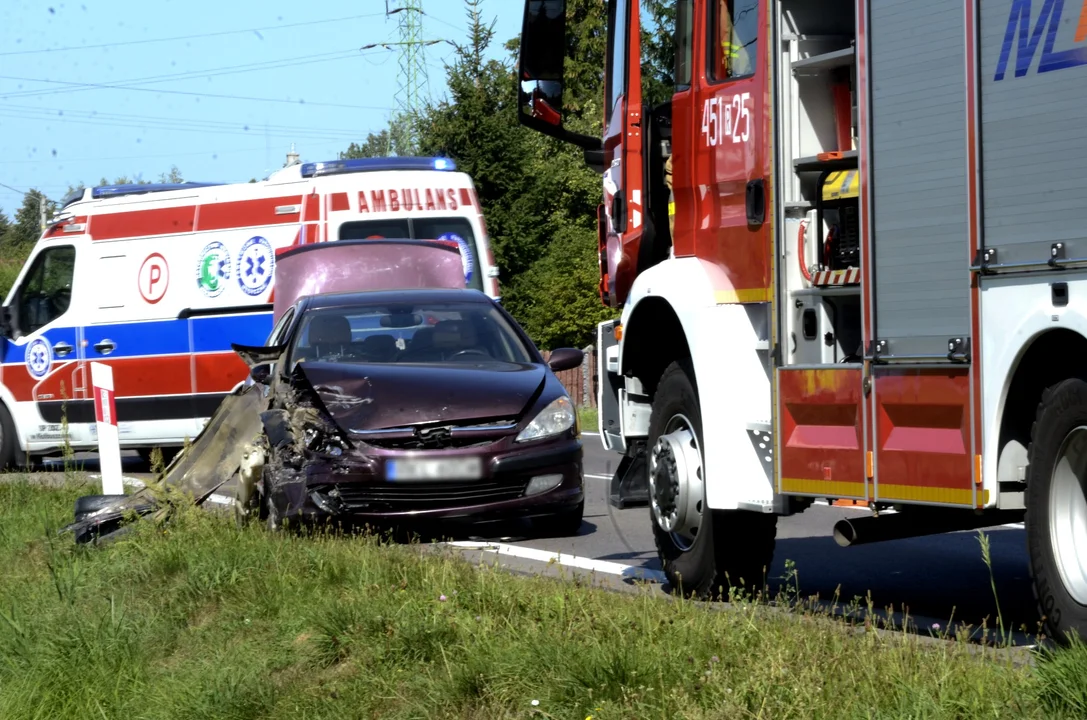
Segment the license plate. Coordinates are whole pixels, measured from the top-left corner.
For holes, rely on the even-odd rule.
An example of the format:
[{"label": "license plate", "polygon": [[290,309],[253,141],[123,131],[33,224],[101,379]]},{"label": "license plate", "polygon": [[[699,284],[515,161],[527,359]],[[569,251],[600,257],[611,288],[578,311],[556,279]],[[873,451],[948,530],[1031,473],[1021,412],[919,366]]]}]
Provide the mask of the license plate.
[{"label": "license plate", "polygon": [[479,457],[467,457],[465,458],[431,459],[412,459],[390,460],[386,462],[386,478],[392,482],[419,481],[466,480],[482,478],[482,463]]}]

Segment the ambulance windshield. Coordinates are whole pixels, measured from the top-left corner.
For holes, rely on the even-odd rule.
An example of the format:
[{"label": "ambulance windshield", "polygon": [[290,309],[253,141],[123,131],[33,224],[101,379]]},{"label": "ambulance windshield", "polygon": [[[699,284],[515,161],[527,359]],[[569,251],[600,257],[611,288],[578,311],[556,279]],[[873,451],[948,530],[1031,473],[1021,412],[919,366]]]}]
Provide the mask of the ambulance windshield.
[{"label": "ambulance windshield", "polygon": [[470,222],[464,217],[432,217],[428,218],[413,218],[370,220],[344,223],[340,229],[339,240],[394,239],[451,240],[458,243],[465,266],[466,287],[482,291],[483,283],[476,243]]}]

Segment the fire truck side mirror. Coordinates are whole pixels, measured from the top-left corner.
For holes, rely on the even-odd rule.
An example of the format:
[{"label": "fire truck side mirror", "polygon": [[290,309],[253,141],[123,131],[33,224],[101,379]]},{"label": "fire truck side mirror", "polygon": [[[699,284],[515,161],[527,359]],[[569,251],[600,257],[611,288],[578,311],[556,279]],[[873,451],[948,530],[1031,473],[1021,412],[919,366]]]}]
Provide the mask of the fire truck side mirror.
[{"label": "fire truck side mirror", "polygon": [[521,125],[590,151],[602,148],[601,139],[570,132],[563,127],[564,103],[564,66],[566,43],[566,0],[525,0],[522,30],[519,49],[518,78],[518,118]]}]

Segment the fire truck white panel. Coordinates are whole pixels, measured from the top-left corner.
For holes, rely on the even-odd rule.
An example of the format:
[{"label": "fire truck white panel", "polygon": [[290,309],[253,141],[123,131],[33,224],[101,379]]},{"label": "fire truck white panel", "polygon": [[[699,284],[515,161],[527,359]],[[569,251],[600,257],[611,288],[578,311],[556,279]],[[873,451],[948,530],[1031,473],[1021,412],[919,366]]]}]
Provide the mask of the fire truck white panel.
[{"label": "fire truck white panel", "polygon": [[889,356],[946,355],[948,339],[969,337],[969,300],[966,161],[965,22],[963,4],[937,0],[885,0],[871,4],[869,33],[871,66],[870,94],[872,121],[872,222],[874,246],[875,339],[886,343],[882,352]]},{"label": "fire truck white panel", "polygon": [[980,108],[984,247],[997,249],[993,264],[1047,262],[1053,243],[1063,243],[1066,258],[1087,258],[1087,133],[1083,132],[1087,109],[1087,53],[1087,8],[1082,3],[1039,0],[980,0]]}]

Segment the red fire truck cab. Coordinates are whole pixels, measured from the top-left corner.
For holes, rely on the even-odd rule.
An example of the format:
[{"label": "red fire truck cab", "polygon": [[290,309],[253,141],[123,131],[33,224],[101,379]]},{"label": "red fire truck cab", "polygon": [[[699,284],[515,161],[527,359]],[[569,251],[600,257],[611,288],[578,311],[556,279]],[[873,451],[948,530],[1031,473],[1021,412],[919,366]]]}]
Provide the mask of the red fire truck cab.
[{"label": "red fire truck cab", "polygon": [[[674,94],[657,107],[644,104],[639,1],[607,0],[608,39],[603,138],[578,136],[562,126],[566,1],[526,0],[518,81],[523,125],[584,147],[586,161],[603,173],[604,200],[599,213],[601,299],[623,313],[598,331],[600,431],[606,447],[624,456],[612,484],[614,503],[648,502],[661,561],[672,585],[703,596],[729,585],[761,583],[774,551],[777,517],[802,511],[818,498],[863,500],[874,514],[837,524],[834,536],[845,545],[1024,521],[1034,584],[1047,631],[1087,635],[1087,196],[1087,13],[1047,0],[676,0]],[[560,115],[558,123],[537,117],[530,102],[537,89]]]}]

